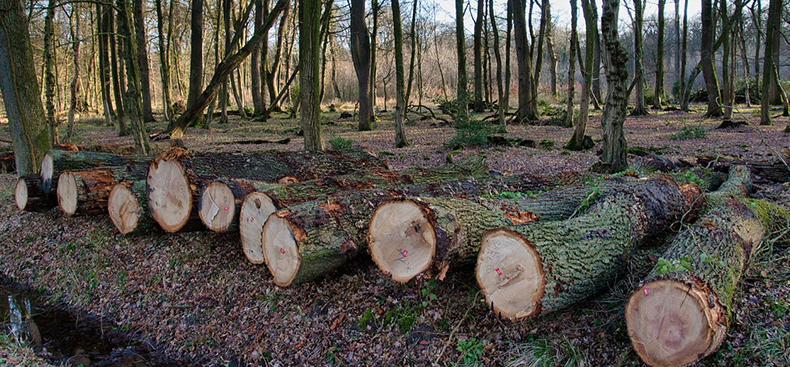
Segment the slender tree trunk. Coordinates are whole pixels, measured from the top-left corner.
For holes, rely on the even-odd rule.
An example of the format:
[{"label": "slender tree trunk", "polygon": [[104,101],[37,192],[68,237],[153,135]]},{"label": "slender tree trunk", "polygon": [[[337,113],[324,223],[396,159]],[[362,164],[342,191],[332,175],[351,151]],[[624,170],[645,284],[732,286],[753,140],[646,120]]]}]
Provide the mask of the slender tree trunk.
[{"label": "slender tree trunk", "polygon": [[[220,61],[219,56],[220,58],[219,37],[222,20],[222,16],[223,12],[221,11],[222,5],[221,1],[218,1],[217,5],[216,20],[214,30],[214,36],[213,40],[214,48],[214,61],[215,65],[218,65]],[[208,105],[205,116],[203,127],[204,129],[209,130],[212,125],[214,112],[216,108],[217,103],[217,99],[215,95]]]},{"label": "slender tree trunk", "polygon": [[[223,56],[228,56],[230,49],[231,36],[230,25],[230,0],[218,0],[218,9],[222,8],[222,21],[224,33],[224,51]],[[221,114],[219,122],[225,125],[229,120],[228,113],[229,83],[229,79],[231,76],[231,72],[228,75],[224,77],[219,97],[219,103]],[[204,128],[208,129],[210,128],[210,124],[206,123]],[[219,42],[214,46],[219,48]],[[218,20],[217,27],[220,26]]]},{"label": "slender tree trunk", "polygon": [[482,43],[484,8],[485,0],[477,0],[477,13],[474,27],[473,46],[474,58],[473,62],[474,70],[474,112],[483,112],[483,54]]},{"label": "slender tree trunk", "polygon": [[701,57],[702,71],[705,82],[708,95],[708,105],[706,115],[708,117],[717,117],[722,115],[722,111],[720,105],[719,85],[714,64],[713,44],[715,28],[713,11],[712,6],[712,0],[702,0],[701,13],[702,26],[701,39]]},{"label": "slender tree trunk", "polygon": [[511,76],[511,51],[512,37],[513,9],[512,11],[513,4],[513,0],[507,0],[506,19],[506,33],[505,56],[505,65],[504,86],[503,84],[504,94],[503,99],[500,103],[504,104],[504,111],[505,115],[509,111]]},{"label": "slender tree trunk", "polygon": [[665,24],[664,13],[666,0],[658,0],[658,14],[657,12],[658,20],[657,48],[656,67],[656,78],[655,83],[653,108],[658,109],[662,108],[664,93],[664,32]]},{"label": "slender tree trunk", "polygon": [[376,95],[376,73],[377,67],[376,67],[378,24],[378,15],[380,8],[380,6],[377,0],[371,0],[372,29],[370,35],[370,83],[369,81],[370,91],[370,106],[371,121],[375,119]]},{"label": "slender tree trunk", "polygon": [[552,96],[556,98],[558,96],[557,85],[557,73],[558,61],[555,49],[553,34],[554,32],[554,27],[550,12],[550,3],[547,3],[546,7],[543,11],[547,13],[547,21],[546,36],[547,52],[549,57],[550,85]]},{"label": "slender tree trunk", "polygon": [[685,77],[687,60],[688,18],[688,0],[684,0],[683,30],[682,39],[681,54],[680,85],[679,92],[680,106],[681,110],[688,112],[688,96],[685,91],[686,90]]},{"label": "slender tree trunk", "polygon": [[568,87],[567,90],[565,127],[573,127],[574,104],[573,103],[575,89],[576,59],[578,39],[577,28],[578,19],[577,0],[570,0],[571,10],[571,33],[569,49]]},{"label": "slender tree trunk", "polygon": [[417,0],[413,0],[412,17],[410,27],[410,51],[409,74],[404,98],[406,106],[409,105],[413,82],[415,67],[415,61],[417,53],[417,43],[418,35],[416,29],[416,18],[419,1]]},{"label": "slender tree trunk", "polygon": [[[770,96],[771,88],[771,80],[773,79],[774,57],[774,47],[768,47],[771,45],[766,45],[764,53],[763,64],[763,78],[761,98],[761,125],[773,125],[770,114],[771,100]],[[781,32],[781,21],[780,16],[781,14],[782,0],[770,0],[769,4],[768,19],[766,23],[766,40],[773,40],[776,33]]]},{"label": "slender tree trunk", "polygon": [[601,31],[604,54],[603,58],[607,76],[607,96],[602,118],[603,138],[604,144],[602,157],[600,157],[602,170],[610,172],[619,172],[628,166],[627,159],[627,146],[623,130],[628,96],[627,86],[628,74],[626,67],[628,55],[619,42],[617,25],[618,21],[619,5],[619,0],[604,0],[601,18]]},{"label": "slender tree trunk", "polygon": [[[274,108],[274,111],[281,111],[281,98],[276,98],[279,95],[277,81],[276,77],[280,71],[281,57],[286,35],[286,27],[288,23],[289,13],[291,4],[288,1],[283,9],[277,35],[277,43],[272,63],[265,74],[270,102],[270,108]],[[285,71],[289,72],[289,67],[285,67]],[[264,49],[268,49],[266,46]]]},{"label": "slender tree trunk", "polygon": [[55,97],[54,52],[56,52],[54,45],[54,18],[57,5],[57,0],[51,0],[47,9],[44,21],[44,53],[43,57],[44,61],[44,90],[46,110],[46,123],[49,127],[50,143],[52,145],[59,144],[58,127],[58,123],[55,114],[54,96]]},{"label": "slender tree trunk", "polygon": [[113,111],[111,100],[110,92],[108,51],[108,46],[106,30],[106,18],[104,14],[108,8],[98,3],[96,4],[97,22],[99,70],[99,85],[101,89],[101,95],[105,121],[105,126],[111,126]]},{"label": "slender tree trunk", "polygon": [[80,47],[81,41],[80,43],[79,26],[80,22],[79,15],[79,10],[80,6],[77,4],[72,4],[73,10],[70,20],[70,31],[71,35],[74,70],[73,77],[69,85],[71,97],[67,123],[67,128],[66,143],[71,143],[72,141],[75,116],[77,105],[79,87],[80,67],[79,61]]},{"label": "slender tree trunk", "polygon": [[140,76],[140,67],[138,63],[138,48],[134,27],[132,7],[128,0],[117,0],[116,3],[119,9],[118,28],[120,35],[123,36],[123,58],[124,56],[128,84],[125,97],[124,106],[128,110],[130,118],[131,131],[134,141],[135,152],[139,155],[148,155],[150,152],[150,140],[145,128],[145,122],[143,114],[142,88],[142,84]]},{"label": "slender tree trunk", "polygon": [[398,149],[410,145],[406,138],[403,123],[405,116],[405,109],[406,105],[405,96],[405,77],[403,67],[403,56],[402,25],[399,0],[391,0],[393,22],[393,26],[395,53],[396,95],[395,120],[395,145]]},{"label": "slender tree trunk", "polygon": [[[721,97],[722,99],[719,104],[722,105],[723,120],[726,122],[730,122],[732,113],[732,104],[729,97],[732,95],[730,76],[730,66],[729,62],[731,50],[730,32],[722,32],[721,36],[723,39],[722,66],[723,93]],[[723,29],[730,29],[730,23],[732,20],[729,15],[727,9],[727,0],[723,1],[720,1],[720,12],[719,16],[721,17]]]},{"label": "slender tree trunk", "polygon": [[507,108],[507,104],[504,99],[504,84],[502,78],[503,78],[502,61],[500,50],[500,46],[499,31],[497,27],[496,18],[494,14],[494,8],[493,1],[488,1],[489,7],[489,16],[493,33],[493,38],[494,48],[493,52],[495,57],[496,62],[497,100],[498,98],[497,109],[497,114],[500,125],[500,133],[506,133],[506,126],[505,109]]},{"label": "slender tree trunk", "polygon": [[[535,60],[531,85],[532,90],[531,109],[534,113],[537,120],[538,114],[538,88],[540,83],[543,59],[543,49],[546,32],[549,27],[550,19],[550,0],[543,0],[540,6],[542,14],[539,28],[539,32],[536,45],[534,35],[531,36],[532,44],[530,47],[530,59]],[[529,16],[531,20],[532,17],[532,4],[530,7]],[[532,26],[530,21],[530,34],[532,30]]]},{"label": "slender tree trunk", "polygon": [[146,44],[146,36],[144,12],[144,0],[134,0],[134,17],[135,27],[138,49],[138,62],[140,66],[140,73],[144,121],[155,121],[152,110],[152,105],[150,87],[150,76],[148,54]]},{"label": "slender tree trunk", "polygon": [[123,73],[122,69],[119,73],[119,64],[121,61],[118,55],[118,48],[123,46],[116,44],[116,33],[120,33],[115,25],[115,18],[113,6],[108,6],[107,12],[108,20],[107,26],[109,35],[108,34],[110,53],[110,64],[112,73],[113,91],[115,99],[116,113],[119,126],[119,136],[125,136],[130,134],[125,118],[125,112],[122,87],[123,81],[122,79]]},{"label": "slender tree trunk", "polygon": [[[259,43],[253,50],[251,54],[250,64],[251,72],[251,90],[254,113],[254,115],[259,116],[265,111],[263,100],[261,81],[261,70],[262,66],[261,59],[261,51],[262,47]],[[263,0],[255,0],[255,6],[254,29],[256,32],[260,29],[263,19]],[[268,63],[268,60],[264,60],[264,63]]]},{"label": "slender tree trunk", "polygon": [[372,130],[372,126],[371,122],[373,114],[372,105],[370,98],[370,69],[371,47],[367,32],[367,28],[365,22],[365,0],[351,0],[351,18],[350,22],[351,38],[351,54],[358,82],[358,96],[359,110],[358,131],[367,131]]},{"label": "slender tree trunk", "polygon": [[[766,36],[766,47],[769,47],[768,41],[772,50],[772,65],[777,68],[780,66],[781,44],[782,32],[781,30],[783,5],[779,5],[776,10],[775,22],[773,36],[771,37]],[[769,94],[768,98],[771,104],[774,105],[782,104],[782,100],[781,93],[779,89],[778,79],[773,77],[773,72],[771,72],[772,77],[769,79],[770,83]]]},{"label": "slender tree trunk", "polygon": [[[602,109],[599,102],[602,100],[601,85],[601,74],[600,76],[601,65],[602,49],[600,33],[595,34],[594,50],[593,71],[592,96],[593,94],[594,109],[598,110]],[[593,4],[594,8],[597,5]]]},{"label": "slender tree trunk", "polygon": [[582,0],[582,8],[586,26],[585,43],[585,57],[582,68],[583,82],[580,105],[580,115],[573,135],[570,141],[566,144],[565,148],[572,150],[582,150],[591,148],[591,146],[585,146],[585,135],[589,112],[589,105],[592,89],[592,72],[595,49],[594,45],[596,36],[598,32],[597,27],[597,9],[592,5],[590,0]]},{"label": "slender tree trunk", "polygon": [[[169,123],[174,120],[172,104],[172,96],[170,80],[170,70],[169,47],[172,24],[169,26],[167,34],[164,31],[164,21],[162,9],[162,1],[155,1],[157,17],[157,29],[159,41],[160,76],[161,76],[162,88],[163,111],[165,119]],[[169,6],[172,12],[173,1],[171,0]],[[169,21],[172,22],[172,13]]]},{"label": "slender tree trunk", "polygon": [[[190,52],[190,61],[189,84],[187,100],[186,106],[189,110],[195,103],[202,90],[203,66],[203,13],[204,9],[203,0],[193,0],[192,5],[190,23],[191,27]],[[174,121],[168,128],[170,132],[176,127]],[[188,121],[187,125],[191,123],[193,121]]]},{"label": "slender tree trunk", "polygon": [[675,79],[678,84],[683,77],[680,72],[681,44],[681,33],[679,13],[680,9],[680,0],[675,0],[674,18],[673,22],[675,30],[675,56],[674,67]]},{"label": "slender tree trunk", "polygon": [[533,90],[532,87],[532,61],[530,55],[527,34],[525,8],[526,10],[526,4],[524,0],[510,0],[513,2],[514,34],[516,48],[518,71],[518,105],[517,122],[538,120],[537,111],[532,109]]},{"label": "slender tree trunk", "polygon": [[468,79],[466,69],[465,42],[465,34],[463,21],[464,11],[464,0],[456,0],[455,3],[456,16],[455,20],[456,30],[457,72],[457,84],[456,97],[458,109],[456,119],[457,122],[465,123],[468,118],[468,102],[467,83]]},{"label": "slender tree trunk", "polygon": [[[755,51],[756,59],[759,57],[762,43],[761,41],[762,19],[762,13],[761,1],[753,1],[750,11],[752,18],[752,23],[755,29]],[[756,89],[761,92],[760,83],[760,76],[761,72],[759,60],[755,60],[754,67],[754,77],[756,85]]]},{"label": "slender tree trunk", "polygon": [[304,142],[305,150],[320,151],[324,150],[321,135],[320,119],[321,115],[319,94],[320,92],[320,32],[321,0],[301,0],[299,4],[299,54],[300,76],[300,120],[304,134]]},{"label": "slender tree trunk", "polygon": [[645,104],[644,92],[645,84],[644,55],[643,36],[644,0],[633,0],[634,6],[634,59],[636,84],[635,103],[635,108],[630,115],[647,115],[648,111]]},{"label": "slender tree trunk", "polygon": [[51,147],[44,111],[41,101],[40,93],[28,28],[28,18],[25,14],[22,1],[2,1],[0,16],[0,91],[2,95],[11,138],[13,145],[17,176],[33,174],[39,170],[43,156]]}]

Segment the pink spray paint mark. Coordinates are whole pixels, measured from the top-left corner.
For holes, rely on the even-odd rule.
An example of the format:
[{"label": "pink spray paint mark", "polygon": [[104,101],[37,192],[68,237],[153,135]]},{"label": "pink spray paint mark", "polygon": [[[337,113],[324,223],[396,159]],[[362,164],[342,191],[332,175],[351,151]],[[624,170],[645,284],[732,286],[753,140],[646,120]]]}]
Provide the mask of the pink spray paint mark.
[{"label": "pink spray paint mark", "polygon": [[643,290],[644,292],[644,296],[649,296],[649,292],[647,288],[644,288]]},{"label": "pink spray paint mark", "polygon": [[502,274],[502,273],[498,267],[496,270],[496,271],[499,276],[503,275]]},{"label": "pink spray paint mark", "polygon": [[408,250],[403,250],[402,256],[405,257],[407,257],[408,253]]}]

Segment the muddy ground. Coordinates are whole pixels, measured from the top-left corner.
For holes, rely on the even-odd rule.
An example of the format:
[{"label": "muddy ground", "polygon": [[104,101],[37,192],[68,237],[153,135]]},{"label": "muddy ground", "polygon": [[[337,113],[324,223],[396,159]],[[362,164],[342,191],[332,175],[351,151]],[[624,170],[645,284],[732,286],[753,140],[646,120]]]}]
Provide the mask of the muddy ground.
[{"label": "muddy ground", "polygon": [[[129,237],[119,236],[106,216],[66,218],[56,209],[43,213],[18,212],[13,202],[14,174],[0,174],[0,266],[5,281],[20,289],[37,292],[41,304],[33,309],[33,320],[55,309],[67,310],[78,319],[64,324],[91,324],[85,333],[113,335],[110,348],[57,347],[57,334],[48,339],[44,329],[42,346],[21,347],[7,338],[0,339],[0,362],[22,364],[89,362],[100,365],[418,365],[617,366],[642,365],[629,344],[623,313],[625,299],[660,256],[663,244],[642,248],[631,259],[620,280],[605,291],[571,309],[538,319],[515,323],[500,320],[489,313],[469,268],[451,270],[445,280],[402,285],[384,278],[365,253],[357,257],[348,267],[319,281],[283,289],[275,286],[264,265],[252,265],[242,253],[237,235],[200,232],[166,235],[160,231]],[[786,243],[767,241],[737,291],[731,330],[720,350],[699,365],[790,365],[790,266]],[[625,126],[628,145],[649,148],[675,161],[691,157],[724,155],[746,160],[775,160],[790,144],[790,133],[783,132],[789,119],[777,117],[775,126],[746,125],[717,131],[718,120],[703,119],[700,112],[654,111],[650,116],[629,117]],[[590,151],[572,152],[561,149],[573,130],[552,125],[548,116],[537,126],[508,126],[508,137],[534,140],[536,147],[465,148],[454,155],[484,154],[491,169],[507,174],[528,173],[547,176],[585,172],[596,161],[601,137],[599,114],[593,114],[588,132],[597,143]],[[356,132],[353,118],[339,118],[340,112],[354,107],[336,106],[336,111],[324,114],[326,145],[354,143],[387,158],[392,169],[440,165],[455,148],[446,146],[456,131],[439,120],[424,120],[413,114],[405,130],[412,146],[396,150],[390,112],[383,113],[374,132]],[[300,150],[302,143],[297,122],[282,114],[265,123],[234,118],[227,124],[216,124],[212,130],[190,129],[182,141],[196,151],[230,151],[260,149]],[[94,118],[84,118],[77,129],[78,144],[122,144],[131,142]],[[752,195],[786,205],[790,199],[790,183],[760,183]],[[280,140],[288,138],[288,143],[239,144],[234,142],[251,139]],[[756,121],[754,110],[746,110],[735,119]],[[164,128],[162,122],[150,125],[152,132]],[[639,158],[631,156],[636,171],[640,171]],[[7,126],[1,127],[0,137],[7,140]]]}]

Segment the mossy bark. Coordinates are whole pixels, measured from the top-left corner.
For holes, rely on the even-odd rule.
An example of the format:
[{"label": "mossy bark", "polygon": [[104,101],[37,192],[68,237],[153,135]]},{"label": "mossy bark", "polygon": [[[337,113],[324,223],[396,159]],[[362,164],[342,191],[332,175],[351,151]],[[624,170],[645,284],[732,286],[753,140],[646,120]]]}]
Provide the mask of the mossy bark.
[{"label": "mossy bark", "polygon": [[[719,204],[696,223],[679,234],[663,254],[658,264],[629,299],[626,312],[630,337],[638,354],[646,363],[654,365],[685,364],[693,363],[714,353],[723,341],[730,321],[735,290],[747,266],[766,235],[777,229],[787,230],[790,216],[787,210],[762,200],[730,199]],[[695,335],[686,328],[677,328],[668,331],[662,329],[670,327],[661,323],[655,326],[659,336],[667,332],[680,334],[673,338],[695,347],[681,349],[670,355],[666,355],[667,346],[658,349],[643,338],[649,332],[654,340],[654,333],[644,330],[645,326],[653,328],[653,322],[648,320],[664,320],[663,309],[658,313],[649,307],[639,307],[649,296],[660,297],[657,289],[666,283],[675,284],[688,294],[689,302],[695,301],[699,303],[705,327],[701,335]]]},{"label": "mossy bark", "polygon": [[[537,293],[542,295],[535,305],[529,305],[529,312],[514,314],[500,314],[505,318],[519,318],[543,314],[569,306],[590,296],[599,291],[617,277],[623,269],[629,255],[638,244],[664,231],[693,209],[699,190],[693,185],[678,185],[667,179],[648,180],[642,185],[615,190],[596,201],[582,216],[562,221],[541,222],[530,225],[504,226],[505,230],[514,234],[537,253],[544,278]],[[480,283],[481,261],[494,258],[498,255],[496,249],[482,248],[478,258],[478,279]],[[483,291],[495,312],[500,312],[496,304],[492,304],[489,294],[495,290],[483,287]],[[499,274],[507,279],[511,274]]]}]

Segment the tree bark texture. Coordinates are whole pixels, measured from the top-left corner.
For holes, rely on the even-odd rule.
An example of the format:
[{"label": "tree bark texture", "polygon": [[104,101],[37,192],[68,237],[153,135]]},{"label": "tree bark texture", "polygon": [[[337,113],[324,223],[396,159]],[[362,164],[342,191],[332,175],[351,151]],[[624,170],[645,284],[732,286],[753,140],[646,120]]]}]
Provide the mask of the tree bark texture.
[{"label": "tree bark texture", "polygon": [[456,95],[457,113],[456,120],[462,123],[466,122],[468,118],[468,95],[467,88],[468,78],[466,68],[465,35],[463,19],[464,15],[464,0],[456,0],[455,3],[456,48],[457,56],[457,86]]},{"label": "tree bark texture", "polygon": [[477,0],[477,13],[474,26],[473,45],[474,61],[473,59],[474,75],[474,112],[483,112],[483,30],[484,20],[485,0]]},{"label": "tree bark texture", "polygon": [[28,19],[20,1],[10,0],[4,2],[3,9],[0,13],[0,90],[2,94],[11,137],[13,143],[17,175],[21,176],[38,172],[42,157],[51,147],[44,111],[40,97],[40,90],[35,71],[35,64],[33,60],[33,51],[28,30]]},{"label": "tree bark texture", "polygon": [[661,109],[662,107],[664,92],[664,44],[665,22],[664,12],[666,0],[658,0],[658,24],[657,39],[656,74],[653,108],[657,109]]},{"label": "tree bark texture", "polygon": [[135,32],[131,5],[128,0],[117,0],[117,4],[120,9],[119,14],[119,34],[124,35],[123,42],[123,55],[125,64],[127,79],[127,88],[124,103],[130,117],[131,132],[134,142],[136,152],[140,155],[146,155],[150,154],[150,139],[145,129],[145,123],[142,93],[141,69],[138,60],[138,50],[137,38],[134,36]]},{"label": "tree bark texture", "polygon": [[565,127],[573,127],[574,117],[574,99],[576,72],[576,58],[577,52],[576,48],[578,44],[578,34],[576,30],[578,21],[577,0],[570,0],[571,10],[571,32],[569,50],[568,85],[566,101],[566,114]]},{"label": "tree bark texture", "polygon": [[321,0],[304,0],[299,2],[299,54],[300,76],[300,122],[304,135],[304,149],[311,151],[322,151],[324,147],[321,134],[320,85],[321,81],[320,76],[320,30]]},{"label": "tree bark texture", "polygon": [[403,67],[403,37],[401,23],[401,17],[399,0],[392,0],[393,26],[395,53],[396,94],[395,123],[395,148],[407,147],[409,143],[405,135],[404,124],[406,104],[405,97],[405,77]]},{"label": "tree bark texture", "polygon": [[775,58],[774,53],[773,40],[781,29],[781,22],[780,17],[782,4],[782,0],[773,0],[769,2],[768,19],[766,23],[766,40],[771,40],[772,45],[766,45],[764,52],[763,65],[763,78],[761,98],[761,125],[771,125],[770,106],[771,108],[771,82],[773,79],[773,71]]},{"label": "tree bark texture", "polygon": [[619,2],[612,0],[604,0],[601,18],[601,30],[604,47],[604,64],[606,68],[607,80],[607,96],[602,118],[603,136],[604,143],[603,152],[600,158],[604,170],[611,172],[617,172],[628,166],[627,159],[627,146],[623,130],[627,104],[628,93],[626,84],[628,77],[626,66],[628,59],[627,53],[620,44],[617,27],[619,8]]},{"label": "tree bark texture", "polygon": [[137,48],[137,57],[139,68],[140,89],[142,98],[142,114],[144,122],[155,121],[153,116],[150,86],[150,72],[147,48],[144,12],[144,0],[133,0],[133,13],[134,25]]},{"label": "tree bark texture", "polygon": [[44,53],[43,57],[44,61],[44,91],[46,111],[46,122],[49,128],[50,140],[51,145],[59,144],[58,127],[58,122],[55,116],[55,77],[54,70],[55,66],[54,55],[55,50],[54,43],[54,18],[57,7],[57,1],[55,0],[49,2],[44,21]]},{"label": "tree bark texture", "polygon": [[645,105],[644,91],[645,83],[644,56],[643,28],[644,26],[644,9],[645,3],[641,0],[633,0],[634,6],[634,62],[635,70],[634,77],[636,78],[635,107],[631,114],[634,115],[647,115],[648,111]]},{"label": "tree bark texture", "polygon": [[720,104],[721,103],[718,82],[714,62],[714,50],[713,46],[715,27],[715,23],[712,6],[712,0],[702,0],[701,13],[702,24],[701,41],[701,65],[708,95],[708,104],[706,116],[711,117],[717,117],[722,115]]},{"label": "tree bark texture", "polygon": [[365,4],[364,0],[352,0],[351,5],[351,51],[352,59],[357,77],[358,85],[358,96],[359,110],[358,131],[367,131],[372,129],[371,118],[372,120],[372,105],[370,102],[370,61],[371,47],[365,22]]}]

